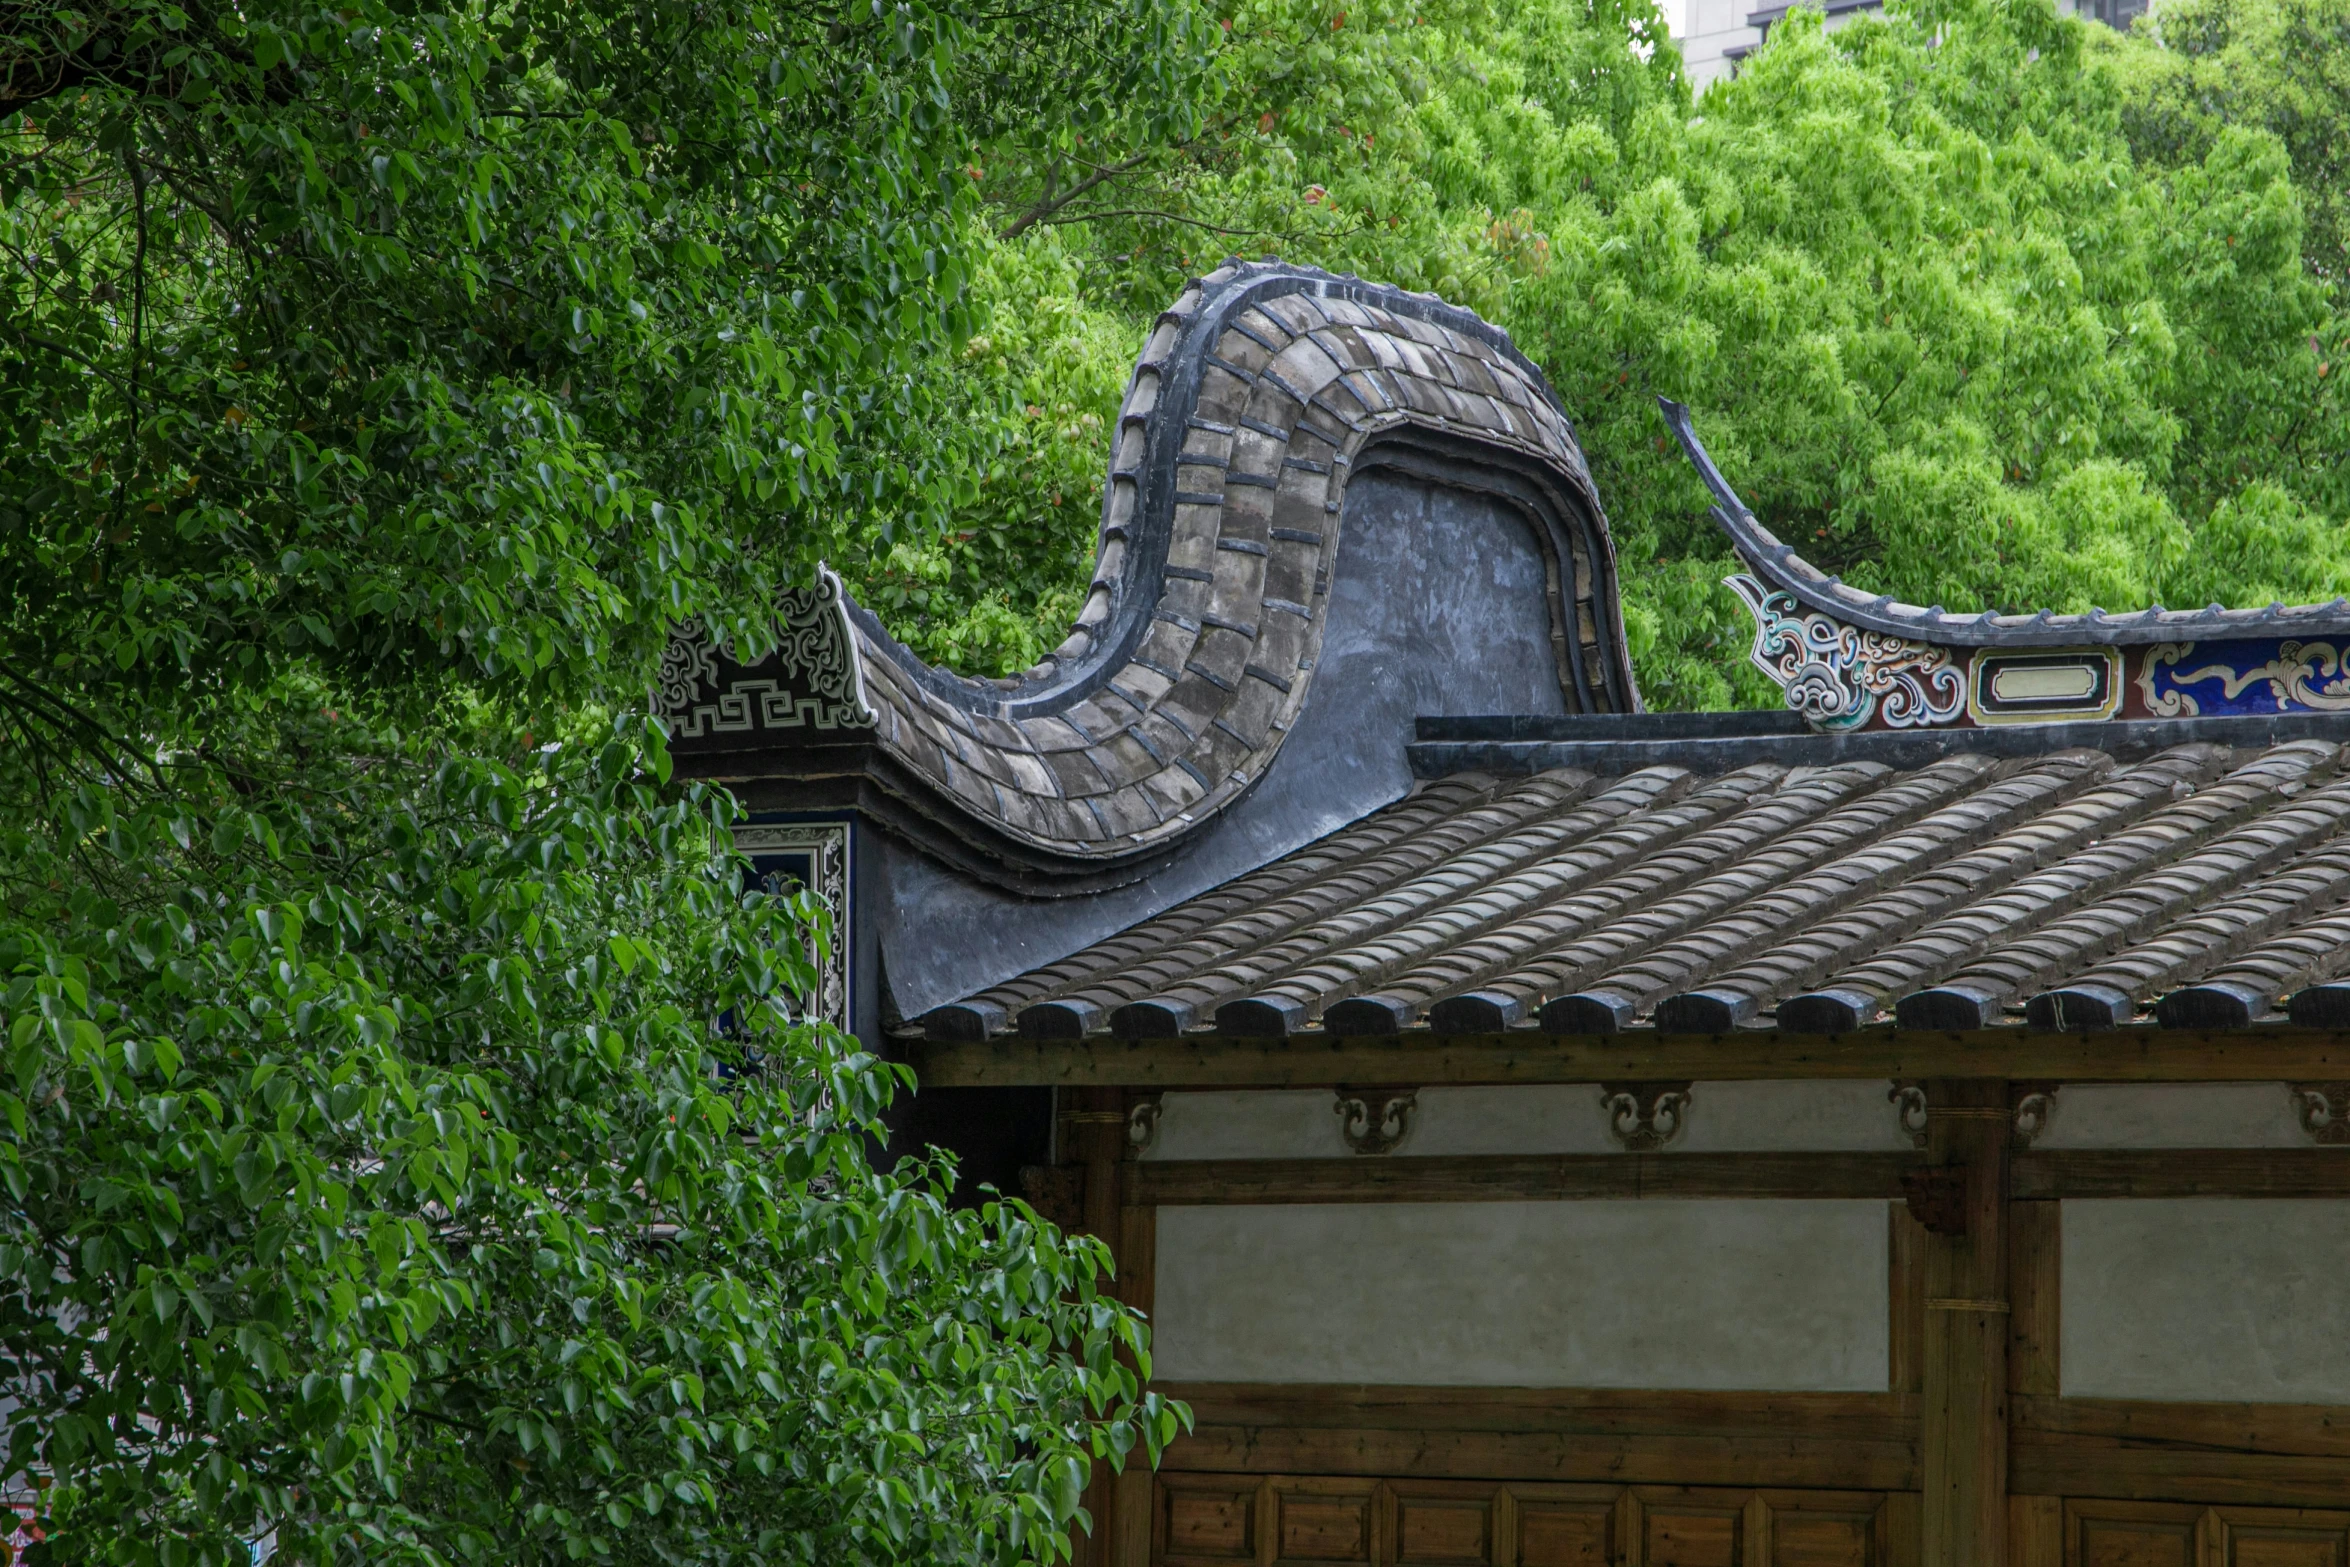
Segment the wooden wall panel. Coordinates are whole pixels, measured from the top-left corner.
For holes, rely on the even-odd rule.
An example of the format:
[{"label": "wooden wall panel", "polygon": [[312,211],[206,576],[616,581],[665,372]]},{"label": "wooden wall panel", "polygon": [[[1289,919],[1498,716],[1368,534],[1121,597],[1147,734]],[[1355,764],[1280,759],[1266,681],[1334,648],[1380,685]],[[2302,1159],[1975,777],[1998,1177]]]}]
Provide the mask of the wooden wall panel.
[{"label": "wooden wall panel", "polygon": [[1162,1476],[1150,1567],[1281,1567],[1347,1563],[1368,1567],[1916,1567],[1919,1517],[1916,1494],[1659,1486],[1555,1485],[1281,1476],[1247,1480],[1192,1475]]},{"label": "wooden wall panel", "polygon": [[2323,1510],[2211,1508],[2169,1503],[2074,1500],[2063,1504],[2064,1567],[2281,1567],[2350,1567],[2350,1513]]}]

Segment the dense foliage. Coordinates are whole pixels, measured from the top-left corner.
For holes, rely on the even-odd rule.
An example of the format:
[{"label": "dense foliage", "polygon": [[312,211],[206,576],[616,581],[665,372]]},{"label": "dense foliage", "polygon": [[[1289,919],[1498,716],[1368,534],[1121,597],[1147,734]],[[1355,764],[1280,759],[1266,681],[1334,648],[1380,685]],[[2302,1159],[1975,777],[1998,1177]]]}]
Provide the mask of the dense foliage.
[{"label": "dense foliage", "polygon": [[1001,239],[974,276],[1019,352],[961,362],[967,395],[1027,408],[1047,485],[995,468],[955,539],[919,549],[931,592],[909,629],[935,648],[1012,669],[1051,644],[1089,542],[1090,506],[1041,505],[1044,495],[1094,494],[1102,445],[1084,419],[1105,417],[1151,310],[1224,251],[1268,252],[1439,292],[1504,324],[1549,372],[1591,452],[1625,565],[1627,613],[1645,693],[1654,706],[1715,706],[1773,696],[1744,665],[1744,613],[1718,585],[1728,554],[1653,409],[1659,392],[1691,403],[1714,454],[1771,527],[1856,584],[1958,609],[2324,600],[2350,587],[2337,358],[2350,351],[2333,296],[2340,79],[2350,70],[2350,35],[2326,0],[2181,0],[2160,33],[2123,37],[2034,0],[1917,0],[1827,34],[1798,14],[1732,79],[1692,102],[1655,12],[1640,4],[1515,0],[1332,6],[1275,1],[1221,8],[1218,90],[1197,139],[1152,150],[1131,169],[1019,232],[1038,182],[996,192]]},{"label": "dense foliage", "polygon": [[639,705],[652,655],[680,617],[700,613],[756,641],[770,584],[971,496],[973,449],[936,433],[952,390],[917,372],[968,334],[967,246],[982,150],[1049,149],[1114,122],[1157,141],[1184,136],[1199,50],[1159,7],[629,3],[114,3],[0,11],[0,1034],[0,1345],[11,1468],[47,1474],[66,1558],[226,1565],[265,1535],[292,1561],[1014,1561],[1063,1555],[1091,1460],[1163,1442],[1175,1417],[1137,1394],[1141,1327],[1100,1290],[1105,1254],[1010,1204],[951,1211],[942,1170],[870,1167],[876,1117],[901,1078],[798,1010],[822,911],[742,890],[726,798],[677,786]]}]

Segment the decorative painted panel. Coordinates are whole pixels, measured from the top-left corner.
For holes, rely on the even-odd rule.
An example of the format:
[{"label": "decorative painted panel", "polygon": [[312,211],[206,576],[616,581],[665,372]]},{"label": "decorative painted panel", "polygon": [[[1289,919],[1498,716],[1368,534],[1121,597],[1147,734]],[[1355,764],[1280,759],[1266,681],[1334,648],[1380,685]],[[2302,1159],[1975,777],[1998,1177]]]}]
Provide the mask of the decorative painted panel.
[{"label": "decorative painted panel", "polygon": [[1846,625],[1818,612],[1806,612],[1791,594],[1771,591],[1751,575],[1733,574],[1722,580],[1746,604],[1757,624],[1749,660],[1784,689],[1788,708],[1801,713],[1820,730],[1837,731],[1861,728],[1875,718],[1886,728],[1944,725],[1958,720],[1965,713],[1966,681],[1951,651]]},{"label": "decorative painted panel", "polygon": [[1976,723],[1984,725],[2109,719],[2118,711],[2123,694],[2122,657],[2117,650],[2107,648],[2025,653],[1981,651],[1972,656],[1967,711]]},{"label": "decorative painted panel", "polygon": [[2342,662],[2350,640],[2280,640],[2162,643],[2146,650],[2135,680],[2149,714],[2165,717],[2350,711],[2350,674]]}]

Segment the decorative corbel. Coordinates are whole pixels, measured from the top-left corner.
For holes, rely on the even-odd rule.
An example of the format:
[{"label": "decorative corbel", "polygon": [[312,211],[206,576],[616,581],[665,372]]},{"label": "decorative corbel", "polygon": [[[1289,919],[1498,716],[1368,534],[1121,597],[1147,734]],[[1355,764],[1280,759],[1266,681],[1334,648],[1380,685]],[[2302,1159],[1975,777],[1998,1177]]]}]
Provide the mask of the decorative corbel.
[{"label": "decorative corbel", "polygon": [[2327,1146],[2350,1146],[2350,1082],[2300,1082],[2288,1084],[2300,1124],[2315,1143]]},{"label": "decorative corbel", "polygon": [[1142,1157],[1155,1145],[1162,1109],[1162,1093],[1146,1092],[1135,1096],[1127,1111],[1126,1124],[1127,1157],[1132,1160]]},{"label": "decorative corbel", "polygon": [[1945,1236],[1964,1236],[1967,1232],[1967,1171],[1962,1167],[1936,1167],[1909,1170],[1902,1173],[1903,1196],[1910,1214],[1930,1233]]},{"label": "decorative corbel", "polygon": [[1693,1084],[1689,1081],[1644,1081],[1601,1084],[1600,1103],[1608,1117],[1610,1134],[1629,1152],[1649,1152],[1662,1148],[1674,1140],[1685,1126]]},{"label": "decorative corbel", "polygon": [[1358,1155],[1383,1155],[1393,1153],[1410,1137],[1416,1105],[1416,1089],[1357,1092],[1342,1088],[1336,1091],[1333,1108],[1339,1123],[1340,1133],[1349,1148]]}]

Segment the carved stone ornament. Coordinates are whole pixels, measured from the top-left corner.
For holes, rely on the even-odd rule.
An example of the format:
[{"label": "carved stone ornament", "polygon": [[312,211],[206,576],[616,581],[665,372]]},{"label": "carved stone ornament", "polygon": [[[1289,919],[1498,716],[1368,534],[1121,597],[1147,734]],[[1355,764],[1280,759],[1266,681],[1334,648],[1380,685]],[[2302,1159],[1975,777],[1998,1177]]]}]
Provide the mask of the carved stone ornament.
[{"label": "carved stone ornament", "polygon": [[1902,1174],[1903,1195],[1909,1212],[1929,1233],[1946,1236],[1963,1236],[1967,1231],[1966,1172],[1962,1167],[1910,1169]]},{"label": "carved stone ornament", "polygon": [[1657,1082],[1603,1083],[1600,1090],[1601,1104],[1609,1119],[1609,1130],[1619,1144],[1631,1152],[1655,1151],[1671,1143],[1685,1127],[1693,1083],[1687,1081]]},{"label": "carved stone ornament", "polygon": [[1060,1166],[1026,1166],[1019,1172],[1023,1196],[1041,1217],[1067,1232],[1082,1229],[1085,1170],[1081,1165]]},{"label": "carved stone ornament", "polygon": [[1410,1136],[1416,1104],[1416,1090],[1382,1090],[1359,1094],[1342,1088],[1335,1095],[1334,1109],[1343,1139],[1352,1151],[1361,1155],[1383,1155],[1395,1152]]},{"label": "carved stone ornament", "polygon": [[2301,1126],[2317,1144],[2328,1146],[2350,1146],[2350,1082],[2304,1082],[2288,1084]]},{"label": "carved stone ornament", "polygon": [[1894,1104],[1899,1125],[1914,1147],[1921,1150],[1927,1147],[1929,1139],[1929,1107],[1925,1090],[1917,1084],[1896,1082],[1889,1091],[1888,1100]]},{"label": "carved stone ornament", "polygon": [[652,698],[673,739],[693,739],[766,730],[831,730],[871,728],[878,719],[865,700],[858,645],[848,619],[844,589],[837,574],[821,565],[814,586],[780,592],[776,605],[776,649],[752,665],[741,665],[698,619],[680,625],[665,648]]},{"label": "carved stone ornament", "polygon": [[1126,1121],[1127,1157],[1138,1158],[1149,1152],[1157,1138],[1162,1110],[1162,1094],[1154,1092],[1139,1096],[1129,1108]]},{"label": "carved stone ornament", "polygon": [[1886,726],[1897,729],[1947,724],[1959,719],[1965,708],[1965,681],[1949,650],[1843,624],[1820,612],[1804,610],[1790,593],[1769,590],[1754,577],[1740,572],[1722,580],[1746,605],[1757,623],[1749,660],[1784,689],[1786,707],[1802,714],[1816,728],[1832,732],[1859,728],[1881,710]]}]

